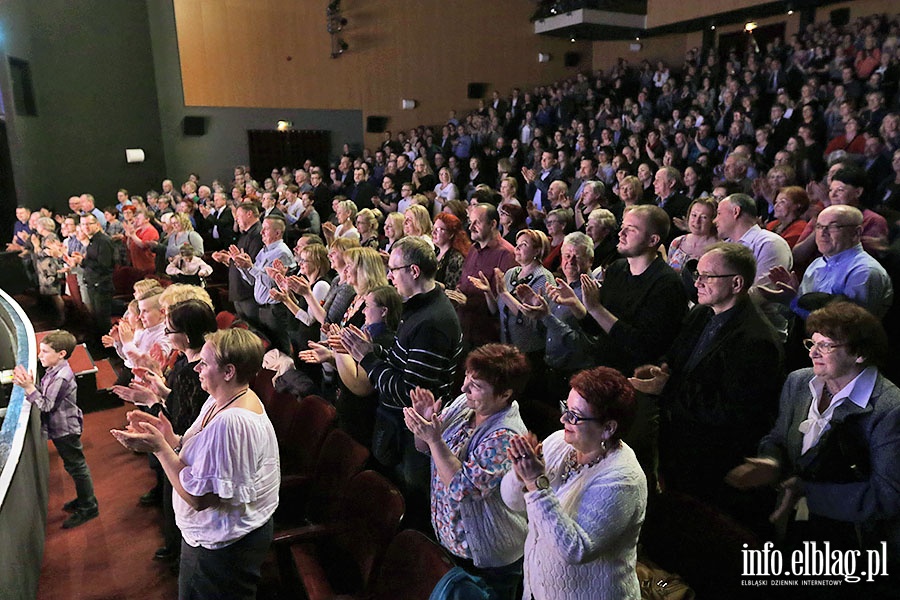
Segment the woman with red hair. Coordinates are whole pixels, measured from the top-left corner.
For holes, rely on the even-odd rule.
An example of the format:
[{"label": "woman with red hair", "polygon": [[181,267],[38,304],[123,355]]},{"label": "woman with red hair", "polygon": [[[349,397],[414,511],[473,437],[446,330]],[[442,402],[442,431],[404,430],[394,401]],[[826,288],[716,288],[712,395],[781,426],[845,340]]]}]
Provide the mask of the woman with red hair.
[{"label": "woman with red hair", "polygon": [[470,241],[459,218],[450,213],[442,212],[436,215],[432,229],[432,238],[436,251],[438,264],[435,279],[449,289],[456,289],[461,275],[464,262],[470,246]]}]

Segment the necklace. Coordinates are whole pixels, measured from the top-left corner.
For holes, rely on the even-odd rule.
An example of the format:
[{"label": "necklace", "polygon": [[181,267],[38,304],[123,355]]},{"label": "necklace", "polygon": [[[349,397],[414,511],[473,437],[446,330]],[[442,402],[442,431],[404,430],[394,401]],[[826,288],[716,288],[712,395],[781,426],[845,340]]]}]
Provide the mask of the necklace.
[{"label": "necklace", "polygon": [[568,454],[563,464],[563,469],[561,477],[562,481],[565,482],[573,476],[577,474],[583,469],[588,469],[598,464],[609,455],[609,451],[605,452],[601,455],[589,462],[582,464],[577,462],[577,450],[573,448]]},{"label": "necklace", "polygon": [[249,391],[249,388],[245,388],[234,396],[223,406],[216,411],[215,405],[209,409],[201,422],[200,430],[202,431],[215,416],[227,408],[233,403],[244,395]]}]

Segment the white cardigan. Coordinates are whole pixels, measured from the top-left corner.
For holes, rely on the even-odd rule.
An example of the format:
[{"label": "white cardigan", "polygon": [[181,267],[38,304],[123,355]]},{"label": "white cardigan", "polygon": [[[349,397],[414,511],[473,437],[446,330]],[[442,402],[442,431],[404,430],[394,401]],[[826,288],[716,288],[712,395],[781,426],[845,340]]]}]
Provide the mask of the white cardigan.
[{"label": "white cardigan", "polygon": [[647,485],[645,476],[632,449],[623,443],[598,464],[583,470],[563,483],[561,478],[563,462],[572,447],[563,440],[563,431],[557,431],[544,441],[543,452],[551,485],[551,489],[525,493],[513,470],[505,476],[501,486],[502,498],[514,510],[527,510],[529,528],[525,546],[524,597],[539,600],[563,600],[640,599],[639,585],[635,572],[637,543],[647,504]]}]

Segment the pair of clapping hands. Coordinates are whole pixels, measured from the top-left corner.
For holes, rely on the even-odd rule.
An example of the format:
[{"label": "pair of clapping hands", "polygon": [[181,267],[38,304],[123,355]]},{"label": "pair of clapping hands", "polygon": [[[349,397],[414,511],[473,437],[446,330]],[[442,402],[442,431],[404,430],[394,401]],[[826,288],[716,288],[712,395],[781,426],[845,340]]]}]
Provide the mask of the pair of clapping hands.
[{"label": "pair of clapping hands", "polygon": [[319,364],[333,361],[335,353],[350,355],[357,363],[367,354],[372,351],[374,346],[368,333],[353,325],[342,328],[335,324],[324,324],[321,331],[326,335],[326,343],[308,342],[309,349],[299,352],[299,358],[305,362],[313,364]]},{"label": "pair of clapping hands", "polygon": [[132,368],[134,379],[128,386],[116,385],[112,388],[113,393],[123,400],[139,406],[152,406],[158,403],[165,404],[165,400],[171,392],[161,374],[162,370],[160,361],[147,354],[134,354],[130,356],[134,364]]},{"label": "pair of clapping hands", "polygon": [[240,268],[250,268],[253,264],[253,260],[250,255],[233,244],[229,246],[228,251],[224,250],[217,251],[212,254],[212,258],[218,262],[225,264],[229,264],[232,260],[236,266]]}]

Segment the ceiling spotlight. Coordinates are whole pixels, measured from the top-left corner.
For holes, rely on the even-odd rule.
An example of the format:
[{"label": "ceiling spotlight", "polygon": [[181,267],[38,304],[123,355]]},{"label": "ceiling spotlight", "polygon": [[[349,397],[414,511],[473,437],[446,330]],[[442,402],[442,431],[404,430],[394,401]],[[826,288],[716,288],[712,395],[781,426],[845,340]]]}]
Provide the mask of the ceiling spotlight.
[{"label": "ceiling spotlight", "polygon": [[575,37],[571,37],[573,38],[570,38],[570,42],[573,43],[577,42]]},{"label": "ceiling spotlight", "polygon": [[293,125],[291,121],[285,120],[278,120],[277,123],[277,131],[286,131],[290,129]]},{"label": "ceiling spotlight", "polygon": [[758,26],[759,25],[755,22],[747,22],[744,28],[746,32],[751,32],[755,30]]},{"label": "ceiling spotlight", "polygon": [[794,11],[792,10],[788,10],[787,13],[789,15],[793,15]]},{"label": "ceiling spotlight", "polygon": [[716,26],[715,25],[711,25],[710,28],[710,30],[716,30]]}]

